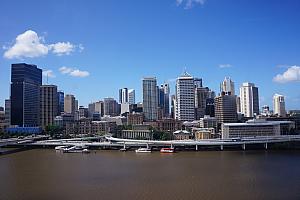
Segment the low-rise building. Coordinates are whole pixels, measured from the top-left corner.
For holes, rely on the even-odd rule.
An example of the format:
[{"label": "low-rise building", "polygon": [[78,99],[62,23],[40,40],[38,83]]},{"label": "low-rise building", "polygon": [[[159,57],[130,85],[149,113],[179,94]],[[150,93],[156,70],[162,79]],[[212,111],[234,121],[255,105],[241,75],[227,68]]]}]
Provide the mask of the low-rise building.
[{"label": "low-rise building", "polygon": [[192,138],[192,134],[188,131],[184,130],[178,130],[174,132],[173,133],[174,139],[177,140],[187,140]]},{"label": "low-rise building", "polygon": [[152,139],[152,131],[148,130],[122,130],[122,134],[121,137],[125,139]]},{"label": "low-rise building", "polygon": [[144,117],[143,113],[137,113],[133,112],[135,113],[129,113],[127,116],[127,125],[143,124],[144,118]]},{"label": "low-rise building", "polygon": [[195,140],[210,139],[215,138],[215,129],[213,128],[194,128],[193,131],[194,137],[195,135]]},{"label": "low-rise building", "polygon": [[222,139],[232,138],[249,137],[270,136],[274,136],[285,135],[291,130],[295,128],[295,123],[290,121],[277,121],[255,120],[249,120],[245,123],[226,123],[222,124]]},{"label": "low-rise building", "polygon": [[182,121],[174,119],[168,118],[170,119],[165,119],[157,120],[157,129],[160,131],[164,132],[168,132],[172,133],[176,131],[177,130],[181,130],[182,128]]}]

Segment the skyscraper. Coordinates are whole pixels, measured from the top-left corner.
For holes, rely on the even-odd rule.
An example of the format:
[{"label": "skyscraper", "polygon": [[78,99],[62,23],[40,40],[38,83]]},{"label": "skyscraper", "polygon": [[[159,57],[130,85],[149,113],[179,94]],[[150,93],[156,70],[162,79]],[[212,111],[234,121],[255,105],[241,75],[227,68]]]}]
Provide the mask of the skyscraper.
[{"label": "skyscraper", "polygon": [[59,115],[64,112],[64,93],[63,91],[59,91],[57,92],[58,102],[58,114],[56,115]]},{"label": "skyscraper", "polygon": [[259,101],[258,88],[254,86],[256,85],[254,83],[250,83],[246,82],[247,83],[243,83],[240,89],[240,95],[241,111],[245,116],[246,117],[254,117],[254,116],[259,114]]},{"label": "skyscraper", "polygon": [[11,119],[10,121],[11,115],[11,103],[10,99],[6,99],[5,102],[5,122],[7,126],[10,126],[11,124]]},{"label": "skyscraper", "polygon": [[277,94],[276,93],[273,97],[273,104],[274,114],[279,116],[284,117],[286,116],[285,104],[285,100],[283,95]]},{"label": "skyscraper", "polygon": [[220,92],[221,92],[229,93],[229,91],[231,95],[235,95],[235,90],[234,83],[231,79],[230,77],[225,77],[224,81],[220,84]]},{"label": "skyscraper", "polygon": [[39,123],[40,113],[40,87],[42,83],[42,70],[35,65],[28,64],[22,63],[12,64],[11,77],[11,125],[17,125],[27,127],[32,127],[39,126],[40,122]]},{"label": "skyscraper", "polygon": [[113,98],[104,98],[104,115],[115,116],[117,116],[119,114],[118,111],[118,105],[117,101]]},{"label": "skyscraper", "polygon": [[64,100],[64,112],[69,114],[73,114],[74,116],[76,109],[76,107],[75,109],[76,105],[75,106],[76,102],[74,95],[70,94],[66,94]]},{"label": "skyscraper", "polygon": [[133,89],[129,89],[128,92],[128,100],[130,105],[135,104],[135,90]]},{"label": "skyscraper", "polygon": [[206,102],[209,97],[209,93],[210,91],[208,87],[199,87],[195,88],[195,119],[199,120],[200,118],[204,117],[206,109]]},{"label": "skyscraper", "polygon": [[41,99],[40,106],[40,111],[41,125],[44,130],[46,127],[46,126],[54,124],[54,118],[57,116],[58,112],[58,99],[57,86],[53,85],[42,85],[40,88],[40,101]]},{"label": "skyscraper", "polygon": [[177,78],[176,85],[176,111],[175,118],[179,120],[186,121],[193,121],[195,118],[195,87],[194,78],[186,72]]},{"label": "skyscraper", "polygon": [[162,117],[169,117],[170,113],[170,102],[169,104],[170,98],[170,90],[168,82],[160,85],[160,88],[158,88],[158,106],[161,112]]},{"label": "skyscraper", "polygon": [[119,102],[120,104],[124,103],[128,103],[128,88],[121,88],[123,89],[119,89]]},{"label": "skyscraper", "polygon": [[215,97],[215,116],[217,119],[219,123],[232,123],[237,122],[236,97],[235,95],[231,95],[228,93],[222,92],[219,97]]},{"label": "skyscraper", "polygon": [[143,78],[142,82],[143,84],[143,110],[145,118],[145,120],[156,120],[158,116],[157,111],[158,106],[157,89],[157,81],[155,77],[146,77],[148,78]]}]

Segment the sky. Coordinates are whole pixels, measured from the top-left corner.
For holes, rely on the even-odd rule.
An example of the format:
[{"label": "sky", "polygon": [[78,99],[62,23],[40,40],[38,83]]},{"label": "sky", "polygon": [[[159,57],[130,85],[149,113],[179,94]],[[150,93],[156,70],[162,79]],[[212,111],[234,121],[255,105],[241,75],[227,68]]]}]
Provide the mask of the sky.
[{"label": "sky", "polygon": [[[189,74],[203,79],[203,84],[218,93],[220,83],[227,75],[235,82],[236,94],[242,82],[253,82],[259,89],[260,107],[266,104],[272,106],[272,97],[276,92],[285,96],[287,109],[300,109],[300,1],[294,0],[152,0],[92,0],[88,1],[80,0],[73,1],[57,0],[48,1],[30,0],[24,1],[0,0],[0,106],[4,104],[4,100],[10,97],[10,82],[11,64],[22,62],[34,64],[43,69],[43,74],[48,76],[48,84],[55,84],[67,94],[74,94],[79,101],[79,105],[87,106],[91,102],[108,97],[118,98],[118,89],[124,87],[136,89],[136,100],[141,102],[142,90],[142,77],[157,76],[158,84],[169,82],[171,86],[171,92],[174,93],[176,77],[180,76],[186,69]],[[47,84],[47,79],[44,75],[42,83]]]}]

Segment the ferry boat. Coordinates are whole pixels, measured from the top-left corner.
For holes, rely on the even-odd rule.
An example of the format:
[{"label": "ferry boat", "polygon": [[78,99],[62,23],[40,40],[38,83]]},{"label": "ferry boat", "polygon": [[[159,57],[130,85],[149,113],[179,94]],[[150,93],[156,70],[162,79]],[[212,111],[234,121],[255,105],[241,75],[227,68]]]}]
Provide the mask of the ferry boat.
[{"label": "ferry boat", "polygon": [[162,153],[174,153],[175,151],[175,149],[173,148],[163,148],[159,151]]},{"label": "ferry boat", "polygon": [[137,153],[150,153],[153,151],[149,148],[140,148],[134,151]]},{"label": "ferry boat", "polygon": [[62,151],[63,149],[69,147],[67,146],[56,146],[55,149],[57,151]]}]

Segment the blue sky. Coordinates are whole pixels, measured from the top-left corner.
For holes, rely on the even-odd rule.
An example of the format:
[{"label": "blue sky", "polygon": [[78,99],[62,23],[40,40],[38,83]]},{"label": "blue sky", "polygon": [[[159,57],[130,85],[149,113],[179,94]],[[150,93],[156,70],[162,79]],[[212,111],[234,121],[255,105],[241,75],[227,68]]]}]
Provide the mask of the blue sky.
[{"label": "blue sky", "polygon": [[300,1],[294,0],[234,0],[156,0],[142,1],[138,0],[64,1],[25,1],[1,0],[0,5],[0,105],[4,105],[4,100],[9,97],[10,67],[12,63],[23,62],[35,64],[55,77],[49,77],[49,83],[58,85],[59,89],[76,95],[80,105],[86,105],[90,102],[107,97],[117,97],[119,88],[126,87],[136,89],[137,100],[141,101],[141,79],[145,76],[156,76],[159,83],[169,81],[174,92],[174,79],[183,72],[184,68],[193,76],[203,78],[204,84],[219,93],[219,84],[226,76],[230,76],[235,83],[236,93],[242,82],[254,82],[259,88],[260,104],[272,105],[272,97],[275,92],[286,96],[286,105],[288,109],[300,109]]}]

